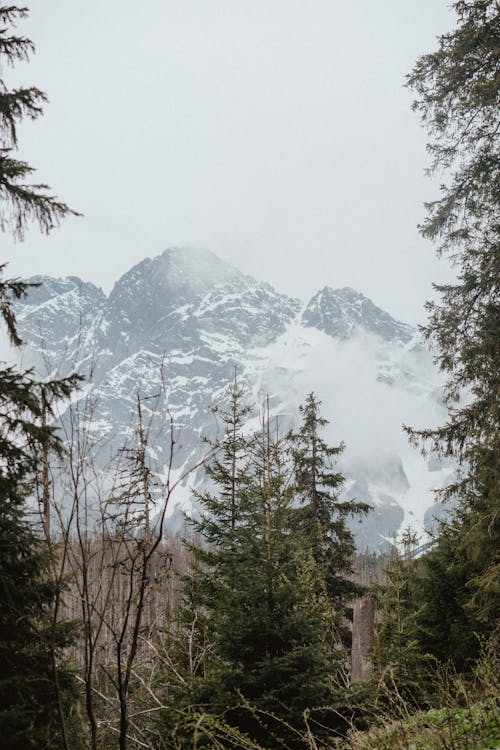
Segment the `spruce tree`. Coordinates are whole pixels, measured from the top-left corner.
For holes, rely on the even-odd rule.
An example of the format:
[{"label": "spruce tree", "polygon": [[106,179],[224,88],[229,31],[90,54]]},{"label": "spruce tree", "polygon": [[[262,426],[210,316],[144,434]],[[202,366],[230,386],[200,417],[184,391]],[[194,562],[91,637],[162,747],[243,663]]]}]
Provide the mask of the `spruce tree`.
[{"label": "spruce tree", "polygon": [[[44,450],[60,451],[61,447],[53,426],[43,424],[42,402],[49,406],[57,400],[67,398],[74,389],[75,378],[38,384],[31,372],[18,372],[14,367],[4,367],[0,372],[0,704],[0,732],[5,748],[48,748],[65,746],[63,714],[68,708],[66,703],[71,692],[69,675],[60,667],[62,648],[69,643],[69,631],[63,626],[54,627],[50,614],[56,591],[51,581],[48,551],[43,540],[36,535],[33,523],[29,519],[26,501],[32,492]],[[26,284],[2,280],[0,287],[3,291],[2,304],[3,316],[14,343],[18,340],[14,314],[7,290],[18,296],[26,292]],[[46,399],[40,398],[42,389]]]},{"label": "spruce tree", "polygon": [[[14,236],[22,239],[29,223],[33,221],[37,223],[41,231],[48,232],[65,216],[74,212],[66,204],[49,194],[50,187],[42,183],[30,184],[25,181],[33,174],[34,168],[25,161],[15,158],[13,154],[18,145],[17,126],[22,119],[27,117],[33,120],[42,114],[42,108],[47,99],[46,95],[36,86],[9,89],[3,76],[0,79],[0,231],[11,231]],[[12,66],[19,61],[28,60],[35,47],[32,41],[16,33],[14,29],[16,22],[26,16],[28,12],[27,8],[16,6],[0,6],[0,75],[5,67]]]},{"label": "spruce tree", "polygon": [[292,455],[294,471],[294,492],[299,504],[298,520],[303,531],[303,543],[308,544],[320,572],[339,627],[345,623],[350,603],[361,590],[352,580],[352,561],[355,547],[353,536],[346,523],[348,518],[369,511],[369,505],[353,500],[340,501],[339,496],[345,478],[334,466],[335,459],[342,453],[344,446],[329,446],[321,436],[321,430],[328,425],[328,421],[320,415],[320,403],[312,392],[298,409],[303,421],[297,432],[291,433]]},{"label": "spruce tree", "polygon": [[[158,684],[166,690],[167,694],[160,724],[166,748],[174,742],[189,748],[192,739],[193,723],[205,709],[209,669],[214,657],[213,644],[215,626],[212,621],[213,609],[222,599],[222,593],[232,575],[238,575],[237,567],[233,564],[237,530],[241,525],[241,497],[249,482],[248,440],[243,433],[244,424],[250,410],[243,402],[244,395],[235,376],[228,394],[228,408],[215,408],[214,412],[222,423],[223,435],[210,443],[214,458],[205,466],[206,477],[213,490],[194,494],[201,509],[200,518],[188,519],[193,533],[183,541],[188,551],[189,571],[182,576],[179,597],[179,604],[174,612],[165,644],[166,669]],[[209,709],[214,713],[220,707],[212,696]]]},{"label": "spruce tree", "polygon": [[255,713],[252,718],[248,711],[234,710],[229,714],[230,720],[265,746],[279,744],[272,734],[294,746],[294,738],[284,724],[276,723],[272,716],[299,731],[303,726],[303,712],[310,709],[313,721],[318,708],[329,703],[331,698],[331,677],[344,655],[336,652],[329,636],[331,629],[330,611],[320,572],[297,524],[294,491],[287,454],[288,439],[279,435],[278,426],[271,420],[267,405],[263,411],[260,430],[254,434],[251,444],[250,482],[241,499],[241,520],[236,549],[236,585],[224,593],[225,612],[217,606],[215,614],[217,637],[215,643],[222,660],[216,679],[221,681],[221,704],[231,705],[238,693]]},{"label": "spruce tree", "polygon": [[499,114],[498,110],[500,13],[497,0],[457,0],[452,6],[457,16],[457,28],[439,38],[437,50],[420,58],[408,78],[408,84],[416,95],[414,106],[429,134],[428,150],[432,158],[430,174],[449,173],[449,178],[441,185],[441,196],[426,205],[427,217],[421,229],[423,235],[438,242],[438,252],[449,256],[457,271],[457,282],[435,286],[441,299],[428,304],[429,320],[423,332],[436,350],[437,363],[448,378],[445,393],[449,414],[447,423],[435,429],[409,430],[414,442],[423,444],[442,455],[456,457],[461,469],[458,480],[446,488],[443,496],[458,498],[461,508],[455,522],[456,540],[475,572],[467,587],[469,606],[478,610],[478,616],[494,628],[500,579],[498,502],[500,497],[500,297],[499,207],[500,161],[498,147]]},{"label": "spruce tree", "polygon": [[[0,371],[0,734],[2,746],[9,750],[39,748],[78,747],[77,737],[70,738],[65,720],[69,714],[72,695],[72,681],[68,672],[61,667],[62,650],[70,642],[67,628],[55,625],[49,615],[56,593],[50,579],[48,549],[36,532],[28,514],[27,499],[32,493],[42,457],[50,450],[61,451],[61,444],[53,426],[48,424],[53,416],[53,403],[70,395],[77,378],[38,383],[30,370],[21,372],[3,362]],[[17,125],[23,117],[36,118],[46,97],[37,87],[8,89],[3,77],[0,81],[0,231],[9,231],[21,240],[29,221],[36,221],[42,231],[49,231],[71,209],[47,193],[48,187],[42,184],[27,185],[24,180],[34,171],[27,163],[14,157],[13,152],[17,145]],[[27,9],[15,6],[0,6],[0,71],[19,60],[27,60],[34,47],[31,41],[13,31],[14,22],[26,15]],[[0,283],[0,314],[13,347],[22,343],[17,330],[13,301],[26,295],[29,285],[17,280],[4,280],[2,264]]]},{"label": "spruce tree", "polygon": [[421,572],[421,563],[415,555],[419,537],[408,527],[403,531],[398,548],[393,548],[385,572],[387,580],[379,595],[379,609],[375,643],[373,654],[377,684],[379,691],[382,686],[388,687],[391,692],[395,685],[405,699],[419,704],[429,690],[428,678],[430,663],[429,656],[420,639],[420,626],[418,620],[423,605],[418,589]]},{"label": "spruce tree", "polygon": [[314,719],[325,716],[324,708],[315,714],[314,710],[329,703],[332,695],[331,676],[346,656],[338,652],[326,634],[330,629],[330,609],[326,594],[318,596],[323,581],[310,550],[305,548],[297,520],[285,438],[276,435],[268,415],[263,418],[261,429],[251,436],[243,435],[242,393],[235,388],[232,392],[230,409],[222,415],[227,428],[219,446],[218,458],[208,470],[216,491],[199,496],[205,512],[193,525],[202,538],[203,547],[191,546],[195,561],[195,573],[184,581],[182,618],[193,621],[193,604],[197,611],[196,624],[203,622],[204,655],[202,668],[186,690],[178,683],[171,708],[166,715],[166,724],[184,711],[185,722],[175,722],[175,736],[165,732],[165,745],[183,742],[190,748],[192,726],[203,713],[221,717],[228,727],[246,735],[266,747],[302,746],[303,712],[311,708]]},{"label": "spruce tree", "polygon": [[484,618],[484,612],[491,610],[487,602],[481,601],[486,594],[488,600],[490,595],[474,583],[484,570],[482,561],[467,554],[463,539],[464,523],[468,525],[470,517],[469,511],[459,507],[451,520],[441,524],[436,543],[420,560],[420,574],[415,581],[414,591],[416,598],[415,623],[417,627],[416,636],[421,654],[430,654],[436,661],[452,665],[458,672],[469,672],[482,652],[483,644],[495,622]]}]

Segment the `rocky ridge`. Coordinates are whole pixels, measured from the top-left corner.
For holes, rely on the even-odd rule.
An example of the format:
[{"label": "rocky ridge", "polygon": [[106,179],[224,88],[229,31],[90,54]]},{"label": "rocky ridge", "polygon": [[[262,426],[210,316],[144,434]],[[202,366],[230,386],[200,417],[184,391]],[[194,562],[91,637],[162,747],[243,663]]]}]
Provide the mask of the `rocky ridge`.
[{"label": "rocky ridge", "polygon": [[[162,429],[167,407],[174,416],[177,448],[174,467],[179,472],[203,452],[202,436],[212,436],[217,427],[210,408],[223,400],[236,367],[257,405],[268,392],[274,413],[279,414],[283,426],[292,425],[298,405],[314,389],[324,402],[326,415],[332,422],[329,437],[333,443],[345,439],[348,445],[341,463],[347,479],[345,493],[373,504],[373,513],[354,529],[360,548],[383,548],[408,521],[420,529],[432,503],[431,487],[441,485],[451,470],[435,463],[428,467],[408,446],[400,430],[401,421],[425,410],[431,420],[442,411],[440,391],[429,355],[410,326],[400,322],[355,290],[324,287],[305,305],[244,274],[208,251],[171,248],[157,257],[140,262],[118,280],[109,296],[92,284],[71,276],[66,279],[34,277],[42,285],[32,290],[27,300],[16,303],[20,332],[26,343],[25,357],[41,374],[64,375],[76,370],[90,378],[81,395],[92,396],[92,409],[86,417],[86,429],[101,445],[102,464],[133,436],[138,391],[143,399],[145,419],[151,434],[150,455],[160,476],[168,460],[169,442]],[[188,486],[179,495],[181,505],[191,502]]]}]

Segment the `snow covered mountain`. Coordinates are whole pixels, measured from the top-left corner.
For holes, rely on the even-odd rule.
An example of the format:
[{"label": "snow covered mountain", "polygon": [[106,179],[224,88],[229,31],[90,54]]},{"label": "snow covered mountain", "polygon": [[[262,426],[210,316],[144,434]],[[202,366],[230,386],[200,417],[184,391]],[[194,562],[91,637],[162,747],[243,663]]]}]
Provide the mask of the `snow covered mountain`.
[{"label": "snow covered mountain", "polygon": [[388,314],[363,295],[348,287],[335,290],[327,286],[314,295],[305,309],[302,318],[304,325],[317,328],[332,336],[341,340],[346,340],[350,338],[358,331],[371,332],[388,341],[394,341],[406,344],[413,338],[414,332],[411,327],[394,319]]},{"label": "snow covered mountain", "polygon": [[[64,375],[77,369],[90,379],[81,392],[93,406],[86,416],[86,429],[100,442],[101,465],[133,436],[138,392],[142,399],[145,421],[150,431],[150,456],[160,475],[169,457],[169,440],[163,428],[168,408],[175,419],[176,442],[175,469],[179,472],[203,453],[202,436],[213,436],[218,426],[210,408],[223,400],[236,368],[257,407],[267,393],[284,429],[293,424],[298,406],[313,389],[323,402],[325,415],[330,421],[327,438],[333,443],[346,442],[341,466],[347,478],[345,495],[369,502],[375,508],[367,518],[353,527],[360,548],[379,549],[395,536],[402,526],[409,524],[420,530],[432,513],[432,488],[441,486],[451,471],[434,461],[427,464],[407,443],[400,424],[427,425],[438,423],[444,415],[438,378],[429,355],[410,326],[397,321],[357,291],[324,287],[305,305],[242,273],[208,251],[170,248],[156,258],[143,260],[119,279],[108,297],[98,288],[75,277],[64,279],[34,277],[41,285],[30,292],[29,298],[16,304],[20,330],[26,345],[23,358],[43,375]],[[188,486],[177,495],[181,505],[191,501]]]}]

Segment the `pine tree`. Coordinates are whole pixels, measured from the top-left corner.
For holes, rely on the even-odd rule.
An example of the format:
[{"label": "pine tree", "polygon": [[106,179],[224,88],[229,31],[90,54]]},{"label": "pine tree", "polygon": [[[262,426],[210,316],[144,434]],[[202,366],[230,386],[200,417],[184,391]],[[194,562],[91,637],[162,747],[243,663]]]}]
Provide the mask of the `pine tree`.
[{"label": "pine tree", "polygon": [[[248,712],[234,712],[232,718],[243,731],[247,731],[265,745],[272,746],[270,713],[298,730],[302,725],[303,712],[309,708],[314,718],[314,710],[331,700],[330,677],[343,658],[343,654],[334,652],[333,645],[328,636],[331,631],[330,611],[319,570],[309,549],[303,545],[303,537],[296,520],[294,489],[287,460],[288,439],[279,435],[277,424],[272,423],[267,405],[263,411],[261,428],[253,437],[251,448],[251,482],[242,497],[241,510],[242,525],[238,535],[237,585],[228,592],[226,613],[217,611],[215,621],[219,621],[217,646],[223,661],[232,665],[231,669],[222,671],[224,687],[223,700],[226,704],[239,691],[251,708],[261,712],[262,724],[259,728],[254,720],[249,722]],[[274,729],[283,742],[287,733],[283,725]],[[293,745],[293,738],[289,737],[288,742]]]},{"label": "pine tree", "polygon": [[[60,444],[53,427],[42,424],[43,411],[40,385],[29,372],[18,372],[12,367],[4,367],[0,372],[0,702],[0,734],[6,748],[44,748],[64,746],[63,722],[64,696],[69,694],[70,681],[66,672],[60,668],[59,661],[62,648],[69,643],[69,633],[65,627],[53,627],[50,611],[56,592],[50,580],[48,552],[42,540],[37,537],[27,514],[26,500],[33,490],[34,482],[44,449],[60,451]],[[13,342],[18,340],[14,314],[7,290],[18,296],[26,291],[25,285],[15,281],[3,281],[0,286],[3,291],[2,310]],[[74,388],[75,378],[43,383],[46,405],[68,397]]]},{"label": "pine tree", "polygon": [[[203,624],[203,639],[207,647],[203,654],[203,667],[184,693],[181,686],[176,691],[170,717],[184,707],[186,722],[176,726],[175,740],[190,747],[193,718],[204,713],[224,717],[225,724],[270,748],[287,741],[290,747],[302,745],[298,735],[303,727],[303,711],[327,705],[332,695],[331,676],[346,655],[337,652],[325,634],[330,628],[330,609],[325,592],[323,597],[317,596],[323,582],[309,549],[304,549],[297,522],[287,460],[287,440],[275,434],[268,415],[264,416],[260,430],[253,436],[243,435],[243,416],[246,411],[241,405],[242,392],[233,388],[230,409],[222,415],[227,429],[219,447],[219,457],[208,470],[217,491],[200,496],[205,513],[194,525],[203,540],[203,547],[192,546],[195,563],[194,575],[185,580],[183,618]],[[175,744],[172,735],[166,734],[166,745]]]},{"label": "pine tree", "polygon": [[418,703],[424,700],[424,695],[429,687],[427,679],[430,663],[429,656],[420,639],[420,626],[418,620],[423,605],[418,589],[421,573],[421,562],[414,556],[418,541],[418,537],[409,527],[403,531],[400,541],[400,549],[394,547],[385,572],[387,581],[379,598],[379,614],[376,632],[376,641],[373,653],[378,687],[384,686],[392,690],[395,685],[405,699]]},{"label": "pine tree", "polygon": [[469,523],[469,512],[459,507],[453,518],[441,524],[436,543],[420,560],[420,574],[415,583],[415,593],[417,600],[417,609],[415,621],[420,652],[431,655],[436,661],[452,665],[459,672],[468,672],[481,654],[483,642],[491,631],[494,622],[484,618],[484,612],[490,609],[481,600],[485,594],[482,588],[476,586],[475,581],[484,568],[482,560],[476,560],[466,553],[463,542],[464,524],[463,515]]},{"label": "pine tree", "polygon": [[[24,161],[14,158],[13,151],[18,147],[17,125],[25,116],[33,120],[42,114],[42,104],[47,101],[46,95],[36,86],[24,88],[8,89],[4,79],[0,77],[0,232],[9,230],[21,240],[28,224],[33,221],[37,222],[41,231],[48,232],[66,215],[76,213],[65,204],[48,193],[49,187],[44,184],[26,184],[25,181],[35,170]],[[35,47],[32,41],[15,33],[13,29],[17,20],[27,17],[28,9],[17,6],[0,6],[0,63],[10,67],[19,61],[28,60]]]},{"label": "pine tree", "polygon": [[208,482],[219,487],[218,493],[205,492],[196,496],[204,510],[201,521],[195,524],[195,528],[206,540],[209,545],[219,546],[222,541],[234,534],[241,520],[241,498],[249,484],[249,468],[250,464],[249,441],[244,432],[245,421],[251,410],[250,406],[244,404],[244,392],[238,383],[236,373],[228,393],[229,404],[227,409],[214,408],[214,412],[222,423],[223,437],[210,444],[214,457],[205,467]]},{"label": "pine tree", "polygon": [[[179,605],[175,611],[165,646],[166,671],[159,681],[161,686],[166,685],[167,697],[160,721],[165,747],[170,747],[174,742],[180,747],[191,747],[193,726],[206,708],[207,695],[211,712],[215,714],[220,707],[214,694],[210,697],[208,683],[211,665],[214,661],[213,641],[215,626],[212,620],[215,604],[222,603],[222,593],[228,584],[227,579],[238,572],[233,563],[237,531],[241,524],[241,497],[248,484],[249,459],[247,438],[243,434],[244,421],[250,409],[243,404],[243,390],[239,387],[236,376],[228,393],[229,405],[227,409],[215,408],[215,412],[223,424],[223,435],[209,444],[215,456],[205,467],[207,479],[216,491],[197,492],[195,497],[202,510],[199,519],[188,519],[195,535],[185,540],[191,569],[182,576]],[[233,588],[238,582],[233,579]]]},{"label": "pine tree", "polygon": [[[30,371],[21,372],[3,363],[0,369],[0,733],[3,747],[9,750],[68,747],[69,737],[64,717],[70,713],[72,682],[69,673],[61,667],[62,650],[69,642],[70,635],[66,627],[54,625],[50,612],[56,593],[50,579],[48,551],[43,541],[37,536],[28,516],[27,505],[42,458],[49,451],[62,449],[54,428],[48,422],[53,415],[53,405],[57,400],[67,398],[75,386],[76,378],[39,383]],[[13,157],[12,152],[17,146],[17,125],[23,117],[36,118],[46,97],[37,87],[8,90],[4,80],[0,78],[0,231],[9,230],[21,240],[28,222],[36,220],[42,231],[48,231],[71,209],[47,193],[47,185],[25,185],[24,180],[34,171],[27,163]],[[34,48],[31,41],[8,30],[28,12],[18,6],[0,6],[0,64],[12,65],[17,61],[27,59]],[[0,312],[12,345],[21,345],[12,302],[26,295],[29,285],[17,280],[4,280],[2,264],[0,283]],[[74,736],[71,747],[78,746]]]},{"label": "pine tree", "polygon": [[457,0],[453,5],[458,22],[455,30],[440,37],[437,50],[420,58],[407,81],[417,96],[414,105],[430,135],[431,173],[450,172],[450,180],[441,186],[441,197],[427,204],[427,218],[421,229],[423,235],[439,242],[438,252],[449,256],[457,270],[457,283],[435,286],[441,300],[427,305],[430,315],[424,334],[437,349],[437,362],[448,377],[445,395],[449,410],[448,423],[436,429],[409,430],[414,442],[421,442],[442,455],[455,457],[462,468],[457,481],[445,489],[444,496],[458,498],[462,508],[457,520],[461,528],[457,541],[476,573],[468,584],[469,606],[478,608],[481,619],[494,625],[500,579],[498,502],[500,495],[500,267],[498,206],[500,181],[498,143],[499,113],[498,109],[500,12],[496,0]]},{"label": "pine tree", "polygon": [[344,444],[334,447],[328,446],[321,436],[321,430],[329,424],[319,413],[320,403],[312,392],[307,398],[305,404],[299,407],[302,423],[298,431],[291,434],[292,454],[294,469],[294,492],[300,504],[299,521],[304,533],[304,543],[308,543],[315,561],[320,570],[328,596],[333,606],[338,627],[346,621],[349,605],[361,589],[352,580],[352,561],[355,547],[353,536],[346,523],[348,517],[369,511],[369,505],[354,500],[340,501],[339,494],[344,482],[344,476],[333,467],[334,460],[343,452]]}]

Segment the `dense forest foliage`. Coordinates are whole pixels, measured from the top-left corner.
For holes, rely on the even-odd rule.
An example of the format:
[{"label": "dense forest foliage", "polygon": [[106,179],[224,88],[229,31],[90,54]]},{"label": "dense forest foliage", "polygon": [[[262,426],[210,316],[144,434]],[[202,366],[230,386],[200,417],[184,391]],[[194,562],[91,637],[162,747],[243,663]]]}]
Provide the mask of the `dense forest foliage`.
[{"label": "dense forest foliage", "polygon": [[[498,102],[500,14],[495,0],[459,0],[453,4],[457,28],[439,38],[437,50],[420,58],[407,79],[429,138],[432,173],[445,173],[440,196],[428,205],[422,234],[439,242],[439,252],[449,256],[457,271],[456,283],[437,287],[439,300],[428,305],[429,319],[423,331],[446,378],[447,424],[419,432],[407,426],[410,440],[423,450],[454,458],[460,470],[440,501],[453,500],[453,509],[424,550],[408,528],[390,554],[378,561],[357,555],[347,521],[369,510],[362,502],[340,500],[343,478],[335,462],[344,447],[326,444],[320,403],[313,393],[305,396],[294,431],[284,433],[264,401],[256,430],[246,427],[252,404],[237,378],[216,413],[221,437],[207,445],[204,457],[179,477],[169,466],[158,493],[139,393],[134,440],[121,451],[105,482],[96,469],[96,446],[87,428],[92,405],[85,396],[70,398],[82,383],[79,376],[40,382],[34,372],[0,362],[0,734],[4,748],[92,748],[238,748],[250,750],[342,748],[494,748],[500,744],[498,713],[498,512],[500,481],[499,432],[499,341]],[[18,123],[40,116],[46,97],[37,87],[11,89],[0,79],[0,232],[20,239],[32,221],[47,233],[72,210],[41,184],[27,184],[34,169],[16,156]],[[352,679],[352,607],[363,597],[376,605],[375,630],[362,679]],[[205,490],[195,496],[201,514],[187,520],[183,536],[168,534],[167,509],[177,487],[193,472],[205,472]],[[16,6],[0,6],[0,69],[30,57],[34,44],[15,30],[28,11]],[[29,284],[6,278],[1,265],[0,312],[13,348],[21,346],[13,303],[28,293]],[[165,413],[166,433],[175,456],[174,415]],[[67,405],[65,425],[58,423],[58,405]]]}]

